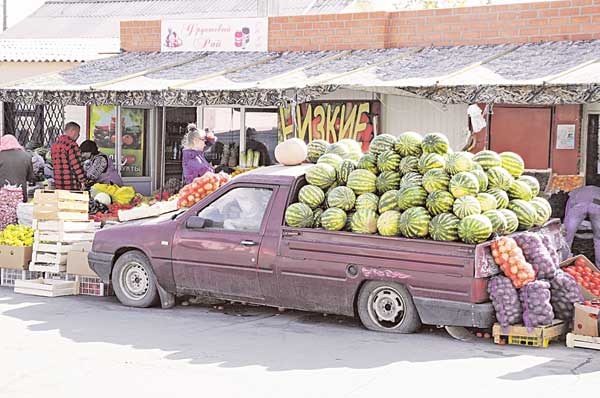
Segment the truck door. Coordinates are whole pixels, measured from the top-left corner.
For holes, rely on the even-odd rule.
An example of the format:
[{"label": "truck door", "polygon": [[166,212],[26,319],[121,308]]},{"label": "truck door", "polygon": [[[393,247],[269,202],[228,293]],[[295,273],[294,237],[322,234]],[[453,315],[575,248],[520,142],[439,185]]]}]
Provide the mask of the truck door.
[{"label": "truck door", "polygon": [[[228,296],[244,298],[263,299],[258,276],[257,264],[267,219],[277,187],[264,185],[240,185],[232,185],[226,191],[214,193],[221,194],[208,204],[201,207],[196,211],[190,211],[178,226],[173,242],[172,256],[174,276],[177,287],[189,291],[199,291],[212,292]],[[187,221],[195,215],[203,220],[204,225],[200,227],[189,225]]]}]

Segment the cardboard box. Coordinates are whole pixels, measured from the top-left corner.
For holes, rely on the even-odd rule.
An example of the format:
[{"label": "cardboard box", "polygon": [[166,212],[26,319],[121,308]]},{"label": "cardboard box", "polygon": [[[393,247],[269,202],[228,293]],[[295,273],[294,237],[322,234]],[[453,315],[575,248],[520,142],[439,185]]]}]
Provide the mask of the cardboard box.
[{"label": "cardboard box", "polygon": [[580,335],[595,337],[599,337],[599,332],[600,326],[598,317],[600,310],[600,308],[593,307],[584,305],[580,303],[575,303],[575,311],[573,333]]},{"label": "cardboard box", "polygon": [[32,258],[32,247],[28,246],[20,247],[22,246],[16,246],[0,245],[0,268],[23,270],[27,270],[30,262]]},{"label": "cardboard box", "polygon": [[67,268],[66,273],[74,275],[94,277],[97,278],[98,276],[89,266],[87,256],[92,246],[91,242],[83,242],[79,243],[73,244],[67,256]]},{"label": "cardboard box", "polygon": [[[588,258],[583,255],[578,255],[568,259],[559,264],[561,268],[564,268],[573,265],[578,258],[582,259],[585,266],[592,270],[593,272],[600,273],[600,271]],[[586,300],[592,300],[600,298],[596,296],[590,291],[583,286],[579,285],[580,289],[583,296]]]}]

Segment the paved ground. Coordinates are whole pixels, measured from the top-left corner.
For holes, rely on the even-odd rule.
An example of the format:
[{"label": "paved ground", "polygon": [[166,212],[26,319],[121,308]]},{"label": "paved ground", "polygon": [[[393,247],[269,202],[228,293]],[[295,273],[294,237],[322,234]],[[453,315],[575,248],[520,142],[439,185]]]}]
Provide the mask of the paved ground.
[{"label": "paved ground", "polygon": [[558,343],[547,349],[496,346],[484,338],[470,344],[453,340],[445,332],[428,330],[416,335],[394,335],[374,333],[362,329],[353,319],[296,312],[279,313],[275,310],[231,305],[219,310],[209,306],[178,307],[171,310],[152,309],[139,310],[123,307],[113,298],[78,297],[47,299],[14,294],[10,289],[0,287],[0,397],[78,397],[181,397],[185,396],[232,397],[378,397],[420,392],[428,396],[494,396],[510,397],[569,396],[585,391],[596,395],[600,384],[600,352],[585,350],[570,350]]}]

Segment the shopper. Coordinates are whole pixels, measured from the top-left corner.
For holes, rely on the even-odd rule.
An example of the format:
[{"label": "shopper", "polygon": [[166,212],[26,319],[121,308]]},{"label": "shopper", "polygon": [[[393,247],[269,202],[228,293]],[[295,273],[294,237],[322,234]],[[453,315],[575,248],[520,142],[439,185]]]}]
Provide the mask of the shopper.
[{"label": "shopper", "polygon": [[246,131],[246,136],[247,140],[246,145],[246,149],[250,149],[254,151],[258,151],[260,153],[259,166],[267,166],[271,165],[271,158],[269,152],[269,150],[266,145],[258,140],[258,134],[256,129],[249,127]]},{"label": "shopper", "polygon": [[24,149],[13,135],[5,135],[0,138],[0,186],[7,184],[21,186],[23,191],[23,201],[27,203],[27,185],[28,181],[33,182],[34,178],[32,158]]},{"label": "shopper", "polygon": [[58,138],[56,142],[52,145],[51,154],[53,168],[55,189],[80,190],[85,188],[86,182],[85,176],[81,160],[81,153],[76,141],[79,137],[80,133],[80,126],[74,122],[69,122],[65,127],[65,133]]},{"label": "shopper", "polygon": [[96,142],[87,139],[80,144],[80,149],[84,163],[83,166],[87,182],[87,186],[88,188],[97,183],[118,185],[119,186],[123,186],[123,182],[114,165],[113,161],[105,154],[99,151]]},{"label": "shopper", "polygon": [[214,134],[198,130],[195,124],[189,124],[187,128],[187,133],[184,137],[182,142],[183,148],[183,177],[186,184],[191,183],[194,179],[203,175],[207,172],[214,172],[212,165],[207,161],[204,155],[204,151],[206,147],[210,147],[216,140]]}]

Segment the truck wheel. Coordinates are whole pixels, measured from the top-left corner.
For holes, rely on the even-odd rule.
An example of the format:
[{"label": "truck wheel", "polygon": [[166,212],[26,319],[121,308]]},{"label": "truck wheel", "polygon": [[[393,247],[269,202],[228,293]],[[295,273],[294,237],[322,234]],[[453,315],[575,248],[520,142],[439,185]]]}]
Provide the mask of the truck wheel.
[{"label": "truck wheel", "polygon": [[363,286],[359,293],[357,301],[357,309],[359,317],[363,325],[368,329],[376,331],[396,333],[414,333],[421,327],[421,321],[411,295],[406,287],[394,282],[368,281]]},{"label": "truck wheel", "polygon": [[112,281],[114,290],[117,297],[121,303],[127,306],[144,308],[158,304],[159,298],[155,278],[148,258],[142,253],[138,251],[129,251],[118,258],[112,272]]}]

